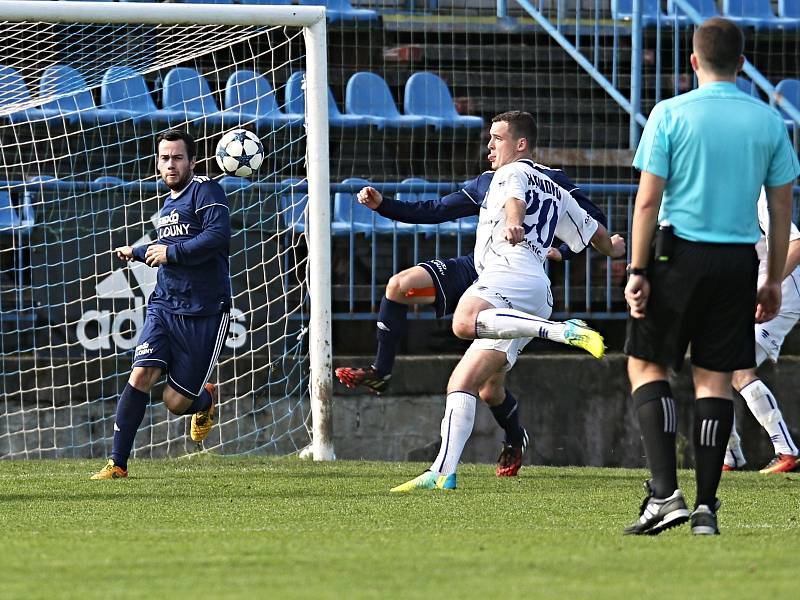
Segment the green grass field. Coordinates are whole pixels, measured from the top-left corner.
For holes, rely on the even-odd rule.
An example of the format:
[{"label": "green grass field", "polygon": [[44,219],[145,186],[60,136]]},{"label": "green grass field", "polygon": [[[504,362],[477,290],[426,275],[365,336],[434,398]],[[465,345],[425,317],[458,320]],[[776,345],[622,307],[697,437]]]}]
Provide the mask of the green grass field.
[{"label": "green grass field", "polygon": [[[644,471],[615,469],[528,467],[516,479],[496,479],[491,465],[464,465],[459,472],[459,490],[390,494],[388,488],[416,475],[424,465],[362,462],[311,463],[298,461],[204,456],[193,460],[133,460],[128,480],[93,482],[87,476],[103,461],[0,461],[0,598],[625,598],[797,598],[800,548],[800,475],[766,477],[757,473],[727,473],[721,486],[720,537],[694,539],[687,525],[655,537],[623,538],[620,529],[637,514]],[[688,499],[694,496],[692,473],[683,470],[680,481]]]}]

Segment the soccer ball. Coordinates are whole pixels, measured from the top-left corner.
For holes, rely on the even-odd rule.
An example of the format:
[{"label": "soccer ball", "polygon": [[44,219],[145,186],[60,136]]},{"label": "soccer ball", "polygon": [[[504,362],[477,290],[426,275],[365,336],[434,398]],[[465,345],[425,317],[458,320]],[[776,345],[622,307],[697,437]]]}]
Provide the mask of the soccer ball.
[{"label": "soccer ball", "polygon": [[248,177],[261,166],[264,158],[264,148],[259,138],[252,132],[242,129],[236,129],[225,134],[220,140],[216,149],[216,159],[219,166],[225,174],[240,177]]}]

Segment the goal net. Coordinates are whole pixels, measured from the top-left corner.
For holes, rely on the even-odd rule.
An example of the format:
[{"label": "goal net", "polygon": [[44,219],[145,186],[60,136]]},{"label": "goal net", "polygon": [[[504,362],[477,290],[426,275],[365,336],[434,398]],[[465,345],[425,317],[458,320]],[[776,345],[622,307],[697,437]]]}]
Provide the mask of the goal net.
[{"label": "goal net", "polygon": [[[217,423],[203,447],[220,453],[294,453],[313,442],[315,458],[332,458],[328,405],[330,361],[327,258],[328,202],[326,88],[324,11],[319,8],[148,4],[146,12],[134,4],[2,2],[3,43],[0,52],[0,267],[0,344],[2,367],[0,411],[0,457],[103,457],[110,453],[116,401],[127,380],[157,270],[137,262],[125,265],[112,254],[112,248],[155,240],[155,221],[166,191],[155,170],[155,137],[166,128],[188,130],[198,141],[197,174],[219,179],[230,200],[232,229],[230,260],[233,294],[230,332],[212,379],[220,391]],[[147,414],[136,438],[134,457],[176,456],[199,450],[188,436],[189,418],[170,414],[161,401],[162,383],[154,388]],[[223,177],[214,159],[215,145],[225,131],[242,127],[259,135],[267,154],[261,168],[248,179]],[[287,109],[286,86],[291,77],[305,93],[307,110],[293,113]]]}]

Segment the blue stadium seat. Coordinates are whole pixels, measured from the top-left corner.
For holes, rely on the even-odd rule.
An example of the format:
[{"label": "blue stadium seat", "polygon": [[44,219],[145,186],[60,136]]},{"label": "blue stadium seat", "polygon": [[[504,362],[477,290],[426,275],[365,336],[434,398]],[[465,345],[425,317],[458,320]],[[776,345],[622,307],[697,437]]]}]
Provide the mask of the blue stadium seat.
[{"label": "blue stadium seat", "polygon": [[127,111],[134,114],[134,121],[149,121],[153,123],[176,124],[182,122],[185,118],[183,111],[163,110],[158,109],[151,95],[143,76],[129,66],[113,66],[105,71],[101,84],[101,107],[108,109]]},{"label": "blue stadium seat", "polygon": [[345,107],[348,114],[364,116],[370,123],[381,129],[385,127],[400,128],[411,128],[424,127],[428,124],[424,117],[400,114],[387,84],[380,76],[370,72],[358,72],[351,76],[346,87]]},{"label": "blue stadium seat", "polygon": [[800,20],[800,0],[778,0],[778,15],[783,18]]},{"label": "blue stadium seat", "polygon": [[[659,19],[665,26],[667,23],[667,19],[665,14],[661,11],[659,0],[643,0],[642,7],[642,22],[643,26],[654,25]],[[616,20],[631,20],[633,11],[633,0],[611,0],[611,10],[612,18]]]},{"label": "blue stadium seat", "polygon": [[239,0],[239,4],[254,5],[291,5],[293,2],[293,0]]},{"label": "blue stadium seat", "polygon": [[59,111],[69,123],[86,122],[94,122],[100,124],[111,124],[136,117],[131,111],[96,107],[92,93],[82,75],[75,69],[67,65],[52,65],[43,72],[40,82],[39,90],[41,98],[55,97],[55,99],[43,105],[43,109]]},{"label": "blue stadium seat", "polygon": [[755,82],[739,75],[736,79],[736,85],[739,89],[747,94],[760,99],[761,97]]},{"label": "blue stadium seat", "polygon": [[[776,92],[782,96],[792,104],[796,108],[800,111],[800,80],[796,79],[786,79],[779,82],[775,87]],[[796,124],[793,119],[779,107],[788,127],[795,128]]]},{"label": "blue stadium seat", "polygon": [[306,229],[306,209],[308,201],[308,196],[306,192],[295,191],[294,186],[304,181],[301,179],[288,179],[282,181],[283,189],[280,190],[279,199],[279,203],[280,217],[284,227],[293,229],[296,233],[303,233]]},{"label": "blue stadium seat", "polygon": [[[305,71],[294,71],[287,81],[285,89],[287,111],[291,114],[295,114],[304,115],[305,110],[304,81]],[[367,119],[359,115],[342,114],[337,105],[332,92],[329,87],[328,92],[328,116],[329,124],[334,127],[347,128],[362,126],[367,126],[370,124]]]},{"label": "blue stadium seat", "polygon": [[461,116],[455,109],[453,99],[446,83],[435,74],[427,72],[418,72],[411,75],[406,84],[404,94],[404,110],[407,115],[415,115],[424,117],[437,128],[447,127],[458,128],[482,128],[484,120],[476,116]]},{"label": "blue stadium seat", "polygon": [[[434,192],[398,192],[395,197],[396,201],[411,202],[432,200],[436,200],[440,197],[438,193]],[[440,224],[420,224],[416,225],[409,225],[417,231],[428,235],[435,234],[441,226]],[[409,184],[421,184],[428,183],[425,179],[417,178],[406,178],[400,183]]]},{"label": "blue stadium seat", "polygon": [[329,22],[334,22],[351,20],[364,22],[379,21],[379,16],[377,12],[373,10],[363,9],[357,9],[352,6],[348,0],[300,0],[301,5],[323,6],[327,7],[326,15]]},{"label": "blue stadium seat", "polygon": [[100,176],[95,179],[93,183],[103,185],[110,187],[124,186],[130,182],[127,182],[121,178],[113,176]]},{"label": "blue stadium seat", "polygon": [[257,128],[266,127],[273,129],[288,126],[299,126],[303,124],[304,120],[302,116],[284,114],[280,109],[276,99],[276,95],[269,81],[259,73],[249,70],[238,70],[229,77],[226,83],[224,97],[223,126],[241,125],[250,122],[255,122]]},{"label": "blue stadium seat", "polygon": [[169,70],[163,81],[163,108],[183,113],[185,121],[196,121],[203,120],[211,124],[222,125],[222,114],[219,109],[206,79],[194,69],[186,67],[179,67]]},{"label": "blue stadium seat", "polygon": [[[12,67],[0,66],[0,108],[11,105],[22,104],[32,101],[23,77]],[[60,119],[60,112],[56,110],[45,110],[38,108],[28,108],[9,113],[6,117],[13,123],[32,122],[50,119]]]},{"label": "blue stadium seat", "polygon": [[[703,20],[716,16],[720,16],[716,3],[716,0],[686,0],[688,4],[695,8]],[[679,20],[684,21],[688,21],[688,17],[682,12],[673,0],[668,0],[667,7],[668,15],[675,15],[677,11]]]},{"label": "blue stadium seat", "polygon": [[[331,230],[333,235],[349,234],[351,230],[355,233],[362,233],[369,235],[374,231],[378,233],[390,233],[395,230],[395,222],[362,205],[357,201],[355,192],[337,192],[334,196],[334,202],[333,219],[331,225]],[[366,180],[359,178],[348,178],[341,182],[345,184],[355,184],[363,187],[371,184]]]},{"label": "blue stadium seat", "polygon": [[752,27],[759,29],[796,29],[800,23],[794,19],[787,19],[776,17],[772,10],[770,0],[723,0],[723,15],[741,26]]}]

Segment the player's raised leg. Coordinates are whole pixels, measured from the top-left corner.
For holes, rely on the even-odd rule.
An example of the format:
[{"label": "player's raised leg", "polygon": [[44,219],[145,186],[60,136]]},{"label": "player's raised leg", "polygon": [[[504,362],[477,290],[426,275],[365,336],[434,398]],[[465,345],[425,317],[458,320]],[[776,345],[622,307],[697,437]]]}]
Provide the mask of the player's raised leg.
[{"label": "player's raised leg", "polygon": [[428,305],[434,303],[435,293],[431,276],[427,270],[421,266],[417,265],[392,276],[387,283],[385,294],[381,301],[377,324],[377,348],[374,364],[364,367],[343,367],[336,369],[335,374],[341,383],[350,388],[363,387],[376,394],[381,394],[388,388],[395,361],[398,346],[407,333],[407,314],[409,305]]},{"label": "player's raised leg", "polygon": [[173,363],[170,368],[167,387],[164,392],[164,402],[174,414],[192,415],[190,437],[196,443],[202,442],[209,434],[213,425],[218,393],[215,385],[207,383],[216,366],[229,329],[230,317],[228,312],[215,315],[185,317],[174,323],[171,341],[174,348]]},{"label": "player's raised leg", "polygon": [[552,341],[584,349],[596,358],[602,358],[605,352],[604,340],[600,333],[590,327],[583,321],[576,319],[560,322],[541,318],[518,310],[493,308],[482,311],[476,318],[474,337],[492,339],[511,339],[524,337],[548,339]]}]

